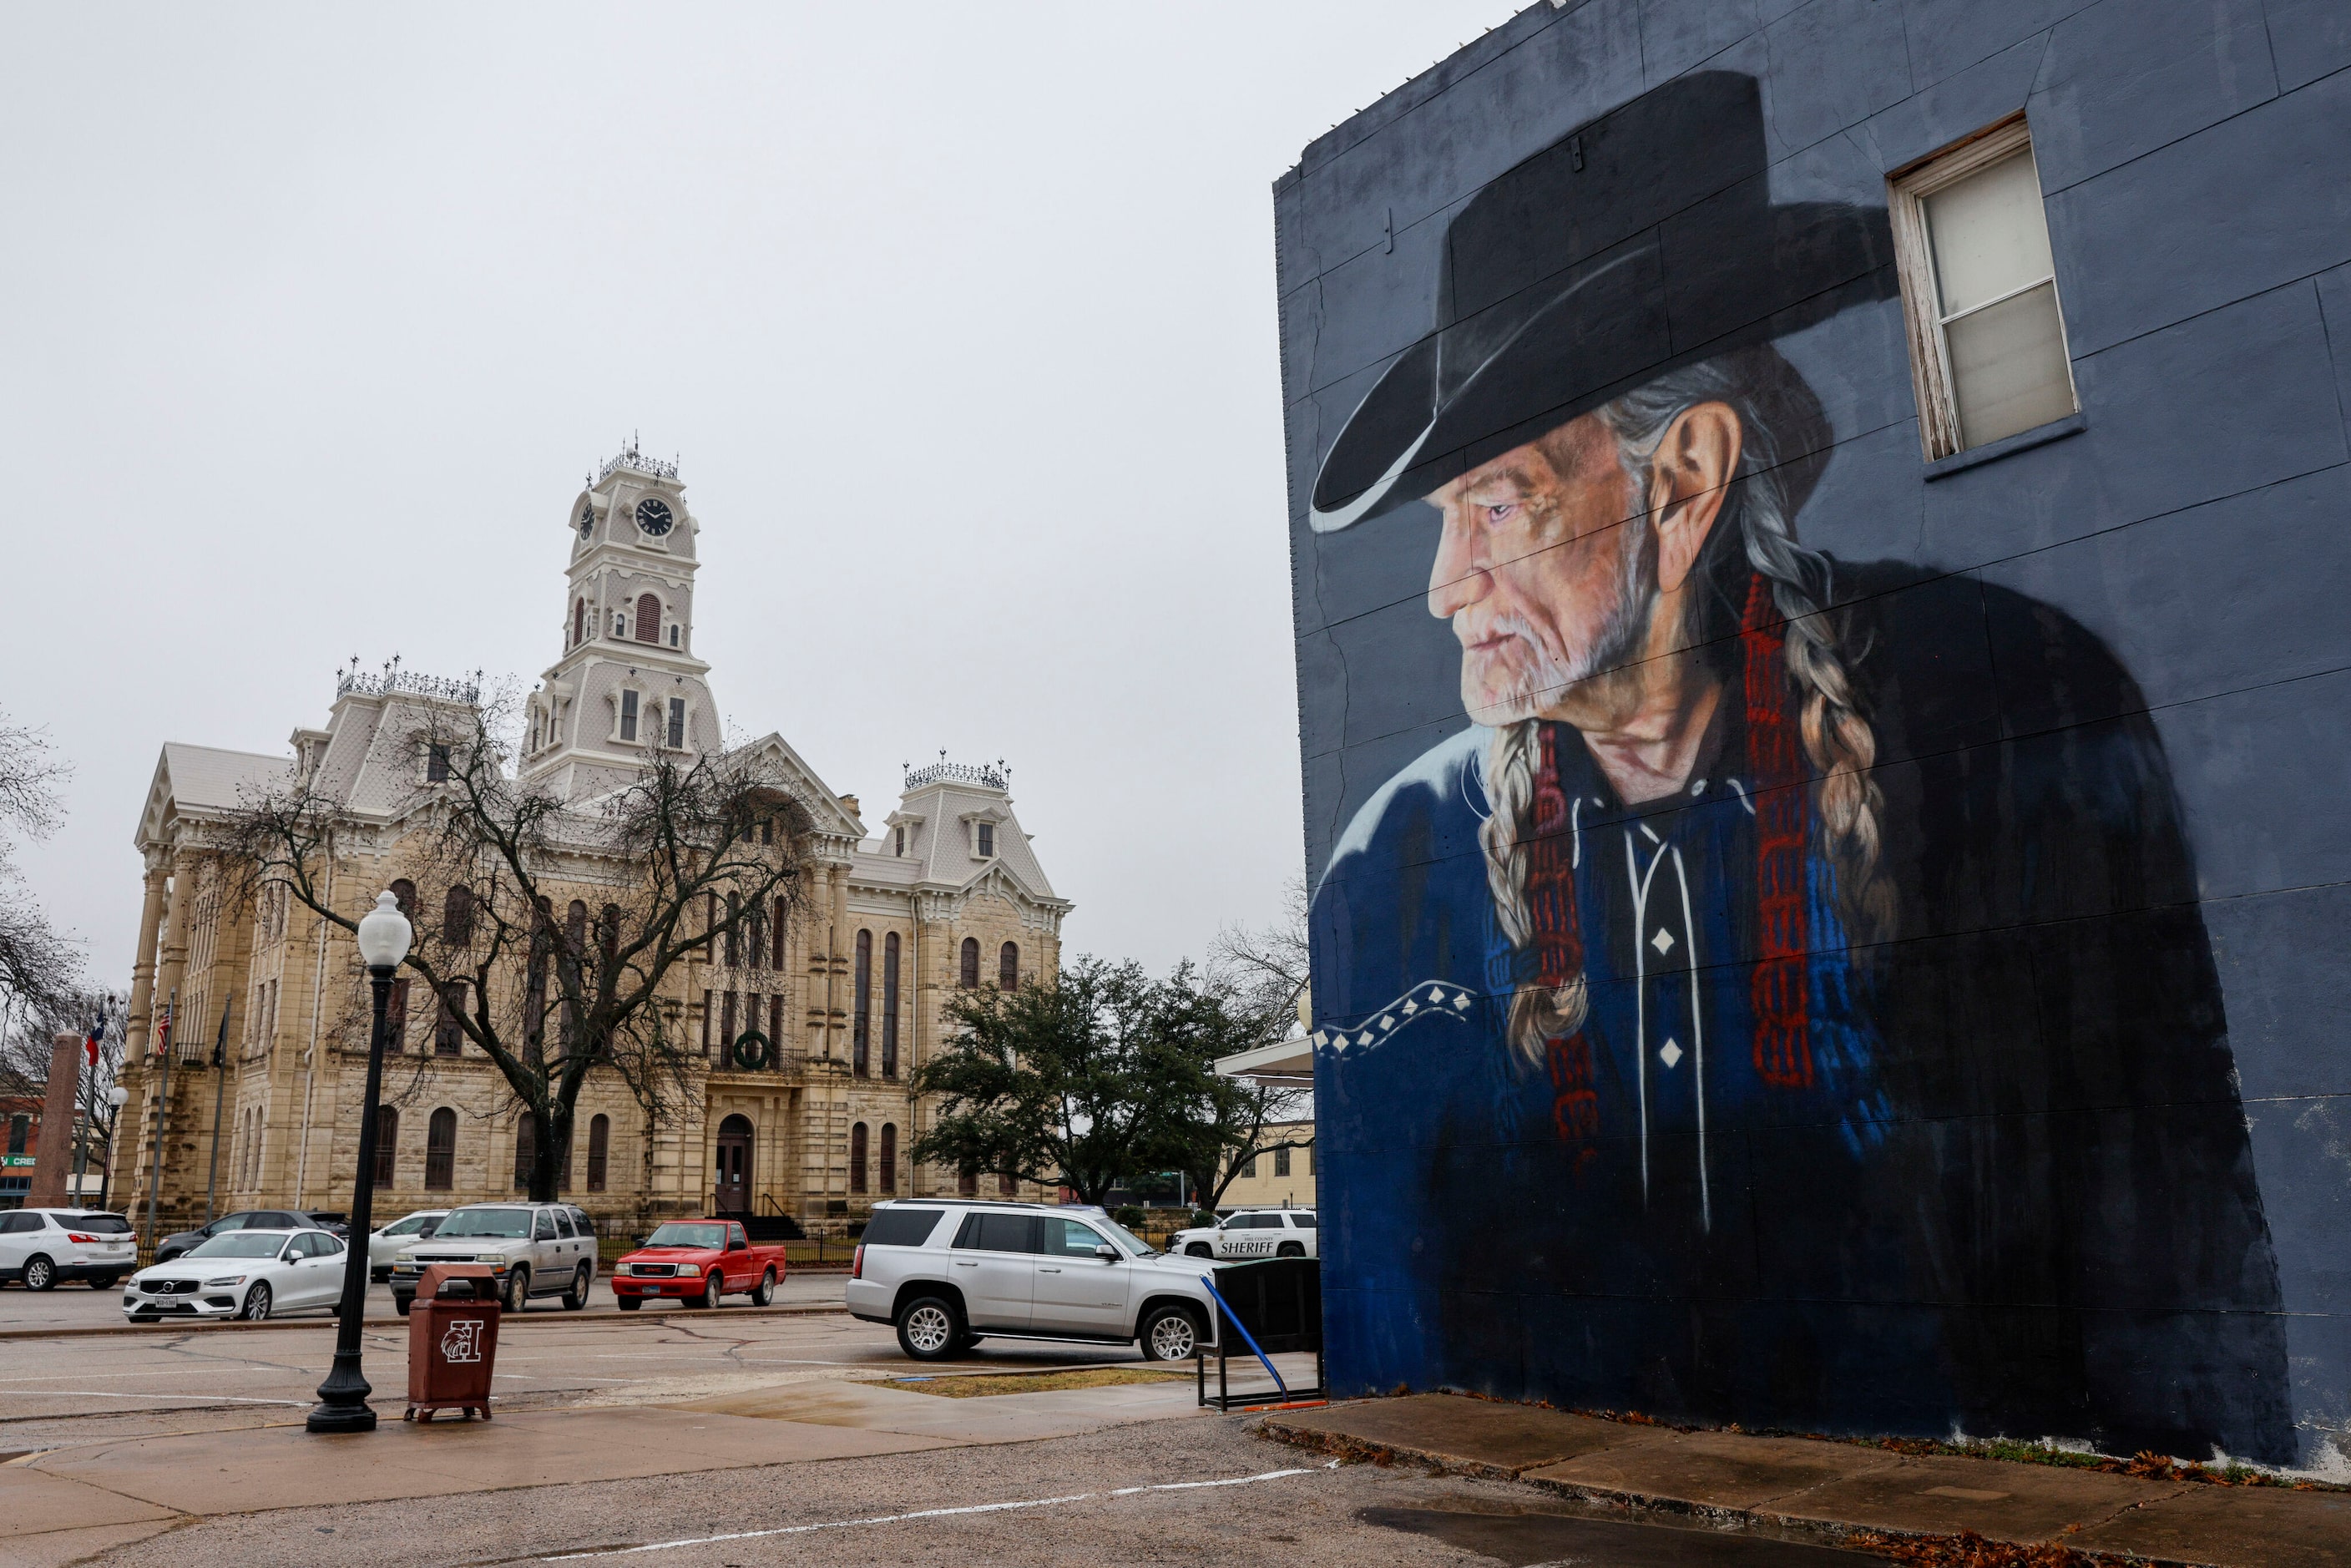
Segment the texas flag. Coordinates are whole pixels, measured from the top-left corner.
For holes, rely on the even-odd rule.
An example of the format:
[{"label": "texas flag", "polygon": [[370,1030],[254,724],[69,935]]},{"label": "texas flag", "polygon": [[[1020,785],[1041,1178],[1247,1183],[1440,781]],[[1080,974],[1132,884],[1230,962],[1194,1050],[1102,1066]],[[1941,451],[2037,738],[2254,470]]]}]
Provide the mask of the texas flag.
[{"label": "texas flag", "polygon": [[103,1009],[97,1013],[89,1026],[85,1042],[88,1065],[93,1069],[98,1066],[100,1057],[100,1047],[105,1027]]}]

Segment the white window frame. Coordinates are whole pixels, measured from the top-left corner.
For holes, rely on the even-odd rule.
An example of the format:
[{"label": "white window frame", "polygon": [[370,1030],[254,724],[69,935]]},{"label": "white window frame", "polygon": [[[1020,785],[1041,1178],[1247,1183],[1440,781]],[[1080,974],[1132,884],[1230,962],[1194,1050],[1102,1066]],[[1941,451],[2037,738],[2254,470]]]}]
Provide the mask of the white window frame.
[{"label": "white window frame", "polygon": [[[625,685],[617,689],[613,695],[613,722],[611,738],[614,743],[635,746],[644,744],[643,736],[645,716],[644,694],[642,689],[633,685]],[[636,697],[634,719],[637,732],[634,736],[623,734],[627,697]]]},{"label": "white window frame", "polygon": [[[1994,307],[2042,285],[2039,279],[1947,318],[1942,315],[1923,200],[2015,155],[2033,153],[2026,115],[2021,110],[1964,140],[1897,170],[1888,176],[1889,211],[1925,459],[1930,464],[1975,449],[1964,445],[1946,332],[1949,323]],[[2079,392],[2073,380],[2069,340],[2064,336],[2064,313],[2053,256],[2052,274],[2046,280],[2055,300],[2074,414],[2081,413]]]}]

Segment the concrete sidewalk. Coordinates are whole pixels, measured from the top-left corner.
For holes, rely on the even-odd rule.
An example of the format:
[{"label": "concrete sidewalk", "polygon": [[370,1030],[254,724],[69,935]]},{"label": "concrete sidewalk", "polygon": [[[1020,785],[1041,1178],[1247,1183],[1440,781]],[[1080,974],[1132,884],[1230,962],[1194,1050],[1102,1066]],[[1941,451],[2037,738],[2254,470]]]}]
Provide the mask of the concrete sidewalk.
[{"label": "concrete sidewalk", "polygon": [[1421,1395],[1270,1415],[1261,1423],[1267,1436],[1355,1457],[1407,1458],[1449,1472],[1513,1481],[1629,1518],[1675,1518],[1831,1543],[1865,1531],[1892,1537],[1952,1537],[1968,1531],[1999,1542],[2061,1545],[2087,1553],[2211,1568],[2341,1568],[2351,1562],[2351,1494],[2151,1479],[2048,1465],[1961,1457],[1917,1457],[1831,1440],[1758,1437],[1620,1423],[1458,1396]]},{"label": "concrete sidewalk", "polygon": [[59,1447],[0,1462],[0,1561],[11,1564],[63,1563],[154,1536],[198,1519],[304,1508],[328,1499],[363,1502],[630,1479],[1029,1441],[1089,1433],[1113,1426],[1197,1415],[1191,1380],[956,1399],[873,1386],[865,1379],[830,1378],[739,1389],[685,1402],[501,1411],[491,1422],[402,1423],[398,1400],[379,1401],[380,1429],[365,1436],[314,1437],[295,1419],[235,1432],[189,1432]]}]

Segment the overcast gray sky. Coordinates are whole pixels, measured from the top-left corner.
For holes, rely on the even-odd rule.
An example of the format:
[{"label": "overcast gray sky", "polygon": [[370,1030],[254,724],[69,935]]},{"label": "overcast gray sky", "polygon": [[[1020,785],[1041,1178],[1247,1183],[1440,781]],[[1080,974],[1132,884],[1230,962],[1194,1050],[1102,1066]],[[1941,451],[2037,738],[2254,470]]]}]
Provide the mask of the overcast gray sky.
[{"label": "overcast gray sky", "polygon": [[87,943],[94,981],[126,986],[139,905],[135,820],[164,740],[280,752],[291,729],[325,719],[341,660],[534,679],[559,651],[568,500],[633,430],[650,451],[677,455],[702,532],[696,641],[730,726],[784,735],[878,823],[907,760],[1008,758],[1018,811],[1074,914],[1069,948],[1166,964],[1200,949],[1221,921],[1270,919],[1301,858],[1269,185],[1314,135],[1515,10],[1511,0],[1253,0],[1231,5],[10,7],[0,321],[16,631],[0,707],[47,731],[75,769],[66,829],[22,860],[51,915]]}]

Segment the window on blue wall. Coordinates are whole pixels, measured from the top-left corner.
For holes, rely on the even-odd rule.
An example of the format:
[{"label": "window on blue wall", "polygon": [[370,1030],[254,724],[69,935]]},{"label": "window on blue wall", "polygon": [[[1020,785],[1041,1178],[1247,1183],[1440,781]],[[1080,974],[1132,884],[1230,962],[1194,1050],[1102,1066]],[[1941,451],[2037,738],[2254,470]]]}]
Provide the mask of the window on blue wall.
[{"label": "window on blue wall", "polygon": [[1927,458],[1931,461],[2059,421],[2077,411],[2042,192],[2027,125],[2021,115],[1900,173],[1892,182],[1891,209]]}]

